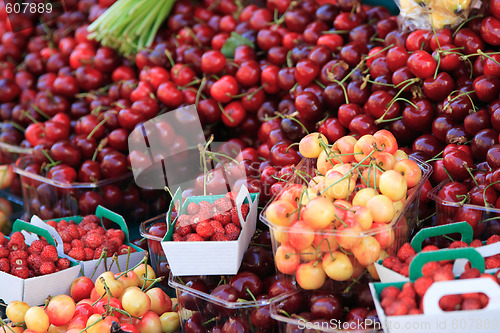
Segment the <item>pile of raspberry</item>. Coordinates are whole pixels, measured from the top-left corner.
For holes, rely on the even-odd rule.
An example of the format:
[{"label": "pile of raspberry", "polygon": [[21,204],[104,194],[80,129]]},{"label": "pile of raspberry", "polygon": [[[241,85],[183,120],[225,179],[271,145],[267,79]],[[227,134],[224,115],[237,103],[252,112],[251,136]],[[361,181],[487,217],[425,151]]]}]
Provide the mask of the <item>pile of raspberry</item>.
[{"label": "pile of raspberry", "polygon": [[123,244],[125,239],[125,235],[123,231],[119,229],[111,229],[105,230],[101,225],[101,220],[95,215],[88,215],[82,218],[84,219],[78,224],[71,220],[61,220],[57,222],[52,220],[47,222],[50,226],[54,227],[62,238],[64,249],[64,253],[78,261],[86,261],[100,258],[105,248],[107,251],[107,256],[110,257],[117,252],[118,255],[136,251],[131,247]]},{"label": "pile of raspberry", "polygon": [[[405,243],[398,251],[396,256],[389,256],[383,260],[383,266],[407,277],[409,276],[409,266],[416,254],[416,253],[409,243]],[[477,248],[485,245],[481,240],[475,239],[469,244],[462,241],[455,241],[450,244],[448,248],[450,249],[459,248],[466,248],[470,247]],[[500,253],[486,258],[485,259],[485,263],[486,269],[500,268]],[[486,241],[486,246],[500,241],[500,235],[493,235]],[[440,249],[436,246],[428,245],[421,250],[424,251],[435,251]]]},{"label": "pile of raspberry", "polygon": [[[237,240],[241,232],[241,226],[235,203],[236,194],[233,192],[229,192],[222,198],[217,199],[213,204],[206,201],[202,201],[198,204],[193,202],[188,205],[186,213],[179,216],[176,223],[172,241],[230,241]],[[249,211],[249,205],[244,203],[241,207],[242,216],[245,221]]]},{"label": "pile of raspberry", "polygon": [[[423,276],[417,279],[413,282],[408,282],[403,285],[401,290],[394,286],[390,286],[383,289],[380,296],[382,308],[387,316],[412,315],[423,313],[423,298],[428,289],[435,282],[456,280],[452,270],[453,264],[448,261],[444,262],[431,262],[424,264],[422,270]],[[477,310],[487,307],[489,299],[484,293],[470,293],[447,295],[443,296],[439,301],[440,308],[444,311]],[[485,278],[489,278],[500,284],[499,278],[489,274],[482,273],[476,268],[469,267],[460,275],[459,279]]]},{"label": "pile of raspberry", "polygon": [[65,258],[59,258],[57,251],[55,246],[51,245],[44,239],[34,241],[30,246],[26,245],[24,235],[20,232],[14,232],[8,240],[4,234],[0,232],[0,271],[8,273],[23,279],[43,275],[54,273],[64,269],[69,268],[71,263],[69,259]]}]

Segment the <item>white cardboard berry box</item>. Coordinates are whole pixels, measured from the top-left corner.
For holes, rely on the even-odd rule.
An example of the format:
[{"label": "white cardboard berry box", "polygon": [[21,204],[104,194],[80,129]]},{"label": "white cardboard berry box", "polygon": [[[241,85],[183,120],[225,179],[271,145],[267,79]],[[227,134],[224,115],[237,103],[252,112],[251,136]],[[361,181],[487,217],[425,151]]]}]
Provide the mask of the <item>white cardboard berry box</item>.
[{"label": "white cardboard berry box", "polygon": [[[111,270],[114,274],[125,270],[138,264],[144,257],[146,253],[140,248],[129,242],[129,233],[127,225],[123,217],[116,213],[99,205],[96,209],[95,215],[100,219],[102,224],[102,219],[106,218],[121,228],[125,235],[124,245],[130,246],[137,251],[129,254],[123,254],[118,256],[117,260],[118,264],[114,262],[111,266],[112,260],[106,257],[101,260],[97,259],[86,261],[77,261],[80,263],[84,276],[91,277],[94,282],[99,276],[101,274],[107,270]],[[55,229],[36,216],[32,216],[31,223],[47,230],[54,238],[58,244],[62,244],[62,239]],[[73,221],[78,224],[83,220],[83,216],[70,216],[72,217],[67,217],[55,219],[52,221],[61,221],[59,220]],[[63,256],[70,258],[69,256],[65,255]]]},{"label": "white cardboard berry box", "polygon": [[[379,283],[370,283],[370,288],[382,328],[385,333],[420,333],[424,332],[455,333],[487,333],[500,332],[500,287],[498,283],[489,278],[476,278],[472,279],[462,279],[434,282],[426,292],[423,298],[423,314],[419,315],[386,316],[381,304],[380,296],[383,289],[389,286],[394,286],[400,289],[407,282]],[[451,311],[444,312],[438,304],[442,296],[476,292],[486,294],[490,301],[485,308],[477,310]],[[410,268],[410,278],[413,282],[422,275],[421,270],[423,264],[429,261],[423,260]],[[472,266],[483,266],[480,272],[484,271],[484,260],[479,254],[471,259]],[[462,248],[461,249],[443,250],[449,252],[476,252],[472,248]],[[447,255],[439,254],[437,260],[446,260]]]},{"label": "white cardboard berry box", "polygon": [[[457,223],[425,228],[419,231],[413,238],[410,244],[418,254],[422,249],[422,244],[425,239],[429,237],[440,236],[459,233],[462,237],[461,240],[469,245],[473,239],[473,228],[466,222],[459,222]],[[410,280],[409,278],[382,265],[383,260],[380,260],[374,263],[381,282],[385,283],[396,282],[405,282]],[[499,242],[479,247],[473,248],[484,258],[500,253],[500,242]],[[467,260],[466,258],[458,258],[454,264],[453,271],[456,276],[458,276],[463,273]],[[500,270],[500,268],[496,268],[485,270],[486,273],[492,274]],[[482,244],[486,244],[485,240]]]},{"label": "white cardboard berry box", "polygon": [[[70,267],[64,270],[50,274],[23,279],[5,272],[0,272],[0,298],[6,303],[17,300],[26,302],[31,306],[43,305],[48,296],[55,296],[61,294],[69,294],[71,284],[78,276],[80,272],[80,265],[75,261],[70,259],[71,263]],[[35,240],[43,237],[52,245],[56,245],[55,241],[47,231],[18,219],[13,225],[13,232],[20,231],[25,235],[25,242],[28,246]],[[60,252],[61,248],[58,248],[59,257],[63,257],[62,252]]]},{"label": "white cardboard berry box", "polygon": [[[172,273],[175,276],[204,275],[233,275],[237,273],[241,264],[242,258],[246,250],[255,231],[257,215],[258,193],[250,193],[246,187],[242,186],[236,198],[236,205],[242,229],[238,240],[232,241],[222,241],[176,242],[172,241],[173,229],[177,220],[176,218],[170,225],[170,217],[175,206],[180,207],[179,215],[185,213],[188,205],[192,202],[198,203],[202,201],[206,201],[212,203],[216,200],[225,196],[223,195],[197,196],[187,198],[184,203],[180,206],[181,193],[178,189],[171,202],[166,221],[167,221],[168,230],[161,244],[164,251]],[[249,203],[249,213],[244,221],[241,212],[241,206],[245,203]]]}]

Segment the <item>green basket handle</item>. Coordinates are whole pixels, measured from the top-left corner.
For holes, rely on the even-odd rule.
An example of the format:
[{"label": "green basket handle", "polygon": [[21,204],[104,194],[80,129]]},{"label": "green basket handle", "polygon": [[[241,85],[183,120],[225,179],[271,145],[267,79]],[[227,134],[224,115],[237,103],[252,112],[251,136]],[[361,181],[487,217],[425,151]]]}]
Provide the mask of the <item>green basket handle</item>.
[{"label": "green basket handle", "polygon": [[167,232],[164,238],[164,240],[168,241],[172,240],[175,225],[177,221],[176,217],[172,222],[171,220],[171,216],[175,206],[176,208],[177,206],[177,216],[179,216],[182,204],[182,193],[179,187],[171,199],[171,201],[169,207],[169,209],[166,215],[166,221],[168,228]]},{"label": "green basket handle", "polygon": [[41,237],[44,237],[50,245],[56,246],[56,243],[52,236],[48,231],[44,229],[26,222],[18,219],[14,222],[12,229],[12,232],[15,232],[24,230],[29,232],[34,233]]},{"label": "green basket handle", "polygon": [[433,227],[425,228],[419,231],[413,238],[410,244],[415,251],[418,252],[422,251],[422,244],[424,240],[430,237],[439,236],[456,233],[462,234],[462,241],[469,244],[473,241],[473,230],[471,226],[466,222],[459,222]]},{"label": "green basket handle", "polygon": [[100,219],[102,224],[102,219],[103,217],[108,219],[119,226],[124,233],[125,235],[125,242],[128,243],[129,241],[129,234],[128,227],[123,217],[120,215],[100,205],[98,205],[96,209],[95,215]]},{"label": "green basket handle", "polygon": [[476,268],[482,273],[484,272],[485,268],[485,264],[484,259],[479,252],[478,252],[473,248],[458,248],[454,249],[450,249],[435,251],[421,252],[417,254],[410,264],[409,269],[409,276],[411,281],[415,280],[422,276],[422,268],[425,263],[436,261],[460,259],[464,258],[469,260],[471,264],[471,267]]}]

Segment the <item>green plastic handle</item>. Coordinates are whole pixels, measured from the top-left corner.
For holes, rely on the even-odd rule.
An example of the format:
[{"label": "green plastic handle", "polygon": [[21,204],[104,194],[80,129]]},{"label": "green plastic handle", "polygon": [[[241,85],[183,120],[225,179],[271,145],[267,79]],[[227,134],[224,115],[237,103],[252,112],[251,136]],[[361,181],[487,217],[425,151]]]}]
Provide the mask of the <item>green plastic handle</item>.
[{"label": "green plastic handle", "polygon": [[484,259],[479,252],[478,252],[473,248],[458,248],[454,249],[448,249],[436,251],[421,252],[417,254],[410,264],[409,269],[409,276],[411,281],[415,280],[422,276],[422,268],[425,263],[436,261],[460,259],[464,258],[469,260],[471,264],[471,267],[476,268],[482,273],[484,272],[485,268],[485,264]]},{"label": "green plastic handle", "polygon": [[413,238],[410,244],[416,252],[422,251],[422,244],[424,240],[430,237],[439,236],[456,233],[462,234],[462,241],[469,244],[473,241],[473,230],[471,226],[466,222],[459,222],[433,227],[425,228],[419,231]]},{"label": "green plastic handle", "polygon": [[123,217],[120,215],[100,205],[98,205],[96,209],[96,211],[95,215],[100,219],[102,224],[102,219],[103,217],[108,219],[119,226],[124,233],[125,235],[125,242],[129,243],[129,234],[128,227]]},{"label": "green plastic handle", "polygon": [[21,220],[17,219],[14,223],[12,228],[12,232],[15,232],[25,230],[29,232],[37,234],[37,235],[45,238],[50,245],[56,246],[56,243],[51,234],[46,230]]},{"label": "green plastic handle", "polygon": [[178,215],[180,214],[180,210],[182,203],[182,193],[180,189],[181,188],[178,188],[171,200],[169,207],[169,209],[166,216],[166,222],[168,225],[168,231],[164,238],[164,240],[168,241],[172,240],[173,235],[174,231],[174,227],[177,221],[177,218],[172,221],[171,222],[171,217],[174,207],[177,206],[177,211]]}]

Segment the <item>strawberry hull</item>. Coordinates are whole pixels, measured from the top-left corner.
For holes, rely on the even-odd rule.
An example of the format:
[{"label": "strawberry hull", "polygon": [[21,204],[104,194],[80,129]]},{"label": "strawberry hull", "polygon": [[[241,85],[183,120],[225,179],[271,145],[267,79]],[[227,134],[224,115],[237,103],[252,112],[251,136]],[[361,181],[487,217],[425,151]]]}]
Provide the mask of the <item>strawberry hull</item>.
[{"label": "strawberry hull", "polygon": [[[43,305],[48,296],[52,296],[60,294],[69,294],[72,281],[77,278],[80,272],[80,265],[75,261],[70,259],[71,265],[69,268],[50,274],[24,279],[18,277],[4,272],[0,272],[0,279],[2,282],[0,285],[0,298],[6,304],[17,300],[26,302],[31,306]],[[13,231],[18,231],[25,230],[34,233],[47,239],[50,244],[55,245],[54,239],[44,230],[28,223],[19,220],[14,223]],[[59,257],[65,257],[63,253],[58,252]]]},{"label": "strawberry hull", "polygon": [[[197,241],[193,242],[185,241],[172,241],[173,228],[177,220],[176,218],[172,224],[167,224],[169,228],[161,243],[172,273],[176,276],[203,275],[219,275],[224,274],[233,275],[237,273],[241,263],[244,254],[255,231],[257,215],[258,194],[250,193],[243,185],[236,199],[236,207],[241,215],[241,207],[243,203],[249,203],[249,211],[245,221],[240,214],[240,223],[242,227],[240,235],[238,239],[233,241]],[[225,197],[222,195],[212,195],[210,196],[199,196],[187,198],[180,208],[179,215],[186,213],[187,207],[191,202],[198,203],[202,201],[206,201],[213,204],[217,199]],[[177,191],[172,200],[170,209],[166,216],[168,222],[174,207],[180,200],[180,191]]]}]

